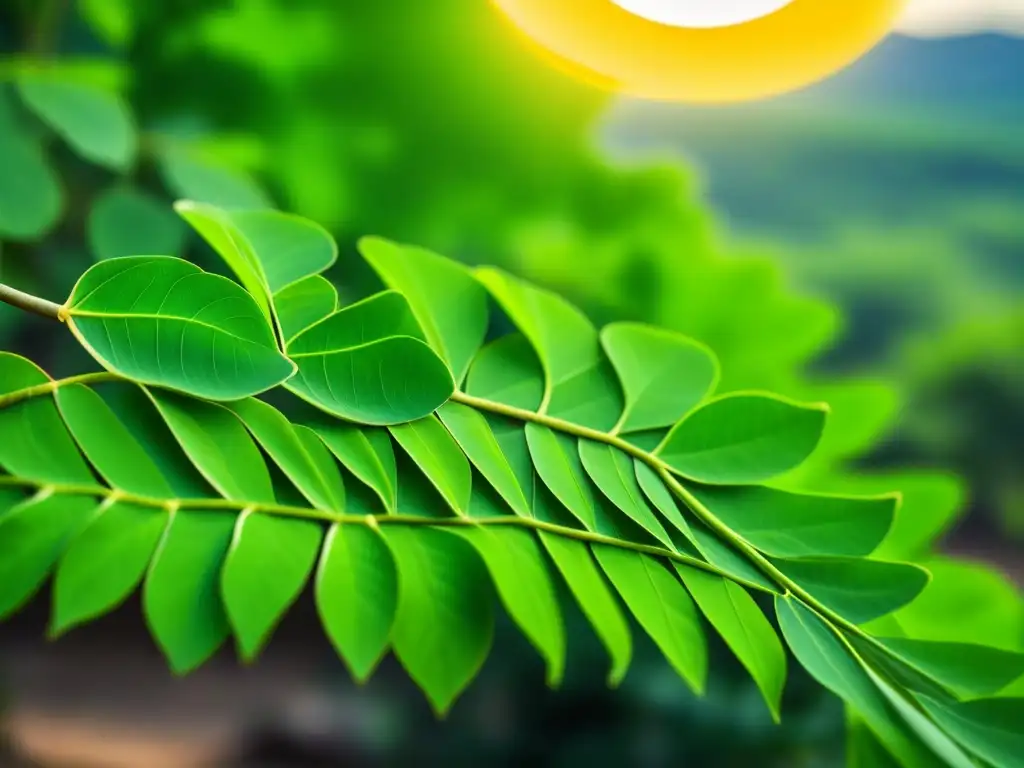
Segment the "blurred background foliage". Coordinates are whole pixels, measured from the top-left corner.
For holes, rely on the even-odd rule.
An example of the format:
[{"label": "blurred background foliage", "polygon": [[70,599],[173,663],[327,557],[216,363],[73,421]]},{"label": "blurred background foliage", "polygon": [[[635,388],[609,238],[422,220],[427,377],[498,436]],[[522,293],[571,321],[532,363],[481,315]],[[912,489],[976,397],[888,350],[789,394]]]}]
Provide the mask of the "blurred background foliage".
[{"label": "blurred background foliage", "polygon": [[[275,205],[322,222],[334,232],[344,255],[330,276],[348,299],[377,287],[352,248],[368,232],[426,246],[471,263],[494,263],[566,294],[599,322],[630,318],[672,327],[712,345],[723,361],[725,390],[764,388],[834,406],[828,434],[813,462],[782,482],[816,490],[906,494],[899,521],[878,556],[921,560],[936,574],[924,597],[891,620],[887,630],[936,639],[976,639],[1010,648],[1024,647],[1024,603],[1010,579],[989,567],[936,553],[936,542],[955,526],[952,549],[1011,565],[1024,538],[1024,362],[1024,323],[1018,306],[1024,285],[1024,141],[1016,127],[1024,106],[1024,42],[995,37],[925,42],[895,38],[853,70],[817,88],[773,102],[713,111],[619,102],[549,70],[484,1],[456,0],[367,2],[315,0],[3,0],[0,20],[0,279],[59,301],[91,261],[131,253],[187,254],[213,270],[217,267],[169,208],[176,197],[247,207]],[[333,754],[357,755],[352,764],[403,764],[412,758],[452,764],[634,765],[836,765],[844,762],[842,707],[798,675],[787,692],[785,725],[775,729],[739,669],[720,648],[708,700],[693,700],[649,648],[642,648],[622,691],[607,691],[600,676],[601,656],[576,626],[570,675],[562,693],[545,691],[537,662],[505,632],[484,676],[446,724],[436,724],[392,664],[366,692],[353,689],[321,648],[281,644],[326,660],[315,681],[328,697],[297,724],[285,696],[258,725],[253,749],[285,758],[252,757],[245,765],[335,765]],[[0,306],[0,344],[29,353],[58,375],[89,365],[70,337]],[[98,625],[113,649],[140,640],[116,622]],[[873,764],[864,734],[853,740],[852,764]],[[340,722],[356,706],[361,726]],[[301,609],[291,623],[315,620]]]}]

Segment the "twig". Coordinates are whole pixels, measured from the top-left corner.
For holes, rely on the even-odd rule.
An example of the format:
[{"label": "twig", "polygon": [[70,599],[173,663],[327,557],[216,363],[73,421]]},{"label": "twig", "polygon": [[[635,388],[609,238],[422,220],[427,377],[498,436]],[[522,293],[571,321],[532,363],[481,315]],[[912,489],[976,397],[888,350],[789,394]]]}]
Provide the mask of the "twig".
[{"label": "twig", "polygon": [[20,291],[0,283],[0,301],[23,310],[54,320],[62,321],[61,312],[61,306],[55,303]]}]

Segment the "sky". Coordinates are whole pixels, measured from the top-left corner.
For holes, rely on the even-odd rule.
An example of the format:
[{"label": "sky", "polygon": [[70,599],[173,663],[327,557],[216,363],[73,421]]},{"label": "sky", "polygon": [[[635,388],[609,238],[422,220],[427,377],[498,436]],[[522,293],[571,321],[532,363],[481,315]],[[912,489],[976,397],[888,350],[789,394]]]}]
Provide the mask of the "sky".
[{"label": "sky", "polygon": [[930,36],[962,34],[983,31],[1002,31],[1024,35],[1024,0],[909,0],[908,8],[898,30],[909,34]]}]

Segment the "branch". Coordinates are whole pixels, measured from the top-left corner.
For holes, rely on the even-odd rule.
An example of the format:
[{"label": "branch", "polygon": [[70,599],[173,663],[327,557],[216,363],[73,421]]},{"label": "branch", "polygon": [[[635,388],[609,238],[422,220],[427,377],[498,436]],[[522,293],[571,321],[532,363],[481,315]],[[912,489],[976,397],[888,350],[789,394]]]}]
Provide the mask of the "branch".
[{"label": "branch", "polygon": [[55,303],[20,291],[0,283],[0,301],[23,310],[54,320],[62,321],[61,312],[61,306]]}]

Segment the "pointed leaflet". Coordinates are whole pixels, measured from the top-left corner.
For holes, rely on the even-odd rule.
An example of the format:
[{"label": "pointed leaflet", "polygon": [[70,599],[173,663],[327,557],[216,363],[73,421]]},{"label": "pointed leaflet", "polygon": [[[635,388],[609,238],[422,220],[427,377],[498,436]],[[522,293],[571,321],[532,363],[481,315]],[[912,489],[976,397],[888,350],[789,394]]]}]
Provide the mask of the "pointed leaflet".
[{"label": "pointed leaflet", "polygon": [[57,634],[109,612],[128,598],[142,580],[152,557],[169,522],[169,517],[166,511],[119,502],[107,507],[73,542],[61,559],[54,581],[54,607],[51,632]]},{"label": "pointed leaflet", "polygon": [[253,395],[276,386],[292,375],[295,366],[278,352],[272,331],[251,296],[236,284],[220,276],[208,274],[188,262],[170,257],[135,257],[102,261],[80,278],[63,310],[71,331],[104,368],[137,381],[173,389],[210,400],[231,400]]},{"label": "pointed leaflet", "polygon": [[895,495],[875,497],[848,497],[791,493],[762,486],[730,487],[701,486],[690,484],[686,487],[708,511],[751,544],[768,555],[782,557],[798,557],[822,555],[847,556],[866,556],[872,553],[885,538],[893,522],[900,499]]},{"label": "pointed leaflet", "polygon": [[566,640],[564,624],[546,561],[532,533],[522,529],[477,527],[451,530],[456,534],[470,542],[485,562],[504,605],[510,614],[546,661],[548,670],[547,680],[550,686],[558,686],[563,678],[566,658]]},{"label": "pointed leaflet", "polygon": [[407,453],[458,515],[467,516],[472,488],[472,470],[468,460],[451,435],[434,414],[422,419],[390,428],[391,434]]},{"label": "pointed leaflet", "polygon": [[785,651],[774,629],[746,590],[728,579],[697,569],[674,563],[676,570],[703,613],[754,678],[765,699],[774,720],[779,723],[781,716],[781,700],[787,673],[787,664]]},{"label": "pointed leaflet", "polygon": [[398,577],[392,553],[378,531],[368,526],[336,524],[329,531],[324,543],[315,583],[316,602],[323,626],[332,643],[359,682],[367,680],[386,650],[397,607],[398,595]]},{"label": "pointed leaflet", "polygon": [[337,258],[337,246],[328,232],[313,222],[274,210],[231,210],[189,201],[179,201],[174,208],[213,247],[269,316],[273,294],[312,275],[319,274],[331,266]]},{"label": "pointed leaflet", "polygon": [[84,158],[115,171],[127,171],[134,161],[138,143],[135,126],[128,105],[118,96],[103,89],[62,76],[58,69],[25,72],[18,79],[19,91],[26,104],[46,123],[66,140],[70,146]]},{"label": "pointed leaflet", "polygon": [[144,449],[99,395],[84,385],[61,386],[54,394],[62,417],[87,458],[112,488],[136,495],[164,499],[175,498],[172,489]]},{"label": "pointed leaflet", "polygon": [[89,245],[94,259],[100,260],[139,255],[179,256],[185,244],[186,228],[165,203],[146,194],[126,186],[116,186],[107,191],[95,201],[90,210],[87,223]]},{"label": "pointed leaflet", "polygon": [[226,611],[237,638],[242,657],[249,662],[255,658],[284,614],[302,591],[317,559],[323,534],[322,526],[312,521],[286,518],[246,511],[239,517],[221,577],[221,591]]},{"label": "pointed leaflet", "polygon": [[628,669],[632,653],[632,640],[628,623],[616,599],[598,568],[588,547],[585,543],[540,531],[539,538],[569,587],[573,595],[611,657],[611,667],[608,677],[608,684],[615,687],[622,681]]},{"label": "pointed leaflet", "polygon": [[859,663],[830,627],[808,608],[795,599],[778,597],[776,601],[776,610],[780,626],[787,643],[799,662],[818,682],[851,705],[890,751],[906,766],[940,766],[940,761],[926,749],[898,718],[886,699]]},{"label": "pointed leaflet", "polygon": [[226,407],[187,398],[168,392],[153,390],[148,393],[173,434],[184,451],[202,474],[221,495],[234,501],[260,503],[275,503],[275,497],[269,473],[261,453],[239,419]]},{"label": "pointed leaflet", "polygon": [[97,502],[87,497],[66,497],[42,493],[7,511],[0,519],[0,619],[8,616],[28,601],[44,581],[71,539],[87,524],[97,509]]},{"label": "pointed leaflet", "polygon": [[483,343],[489,322],[487,294],[466,268],[456,262],[419,248],[403,246],[378,238],[364,238],[359,243],[359,251],[388,287],[400,291],[408,300],[431,345],[449,365],[457,385],[463,381],[473,358]]},{"label": "pointed leaflet", "polygon": [[621,412],[621,394],[607,363],[601,356],[597,333],[590,321],[577,309],[560,297],[515,278],[499,270],[488,268],[476,270],[477,278],[486,286],[505,312],[528,339],[540,361],[545,377],[545,390],[539,411],[598,429],[610,429]]},{"label": "pointed leaflet", "polygon": [[1024,764],[1024,699],[992,699],[978,700],[964,703],[942,702],[919,695],[919,701],[936,722],[961,744],[990,763],[996,768],[1021,768]]},{"label": "pointed leaflet", "polygon": [[981,696],[997,694],[1024,674],[1024,654],[974,644],[935,642],[894,637],[877,639],[880,643],[901,659],[925,673],[947,687],[965,696]]},{"label": "pointed leaflet", "polygon": [[669,549],[675,551],[675,546],[649,506],[636,478],[633,459],[614,446],[583,439],[578,441],[578,450],[583,465],[591,479],[612,503]]},{"label": "pointed leaflet", "polygon": [[180,510],[172,514],[170,522],[154,558],[143,589],[143,607],[148,626],[172,668],[177,674],[183,674],[196,668],[212,656],[231,633],[220,596],[219,585],[221,568],[232,540],[237,515],[209,510]]},{"label": "pointed leaflet", "polygon": [[320,275],[314,275],[283,289],[274,296],[274,302],[284,341],[288,342],[303,331],[334,313],[338,308],[338,295],[334,285]]},{"label": "pointed leaflet", "polygon": [[345,509],[345,490],[339,469],[323,444],[314,436],[312,440],[306,439],[301,431],[305,428],[292,425],[284,415],[271,406],[258,400],[251,398],[233,403],[228,406],[242,421],[263,449],[311,504],[322,511],[342,513]]},{"label": "pointed leaflet", "polygon": [[575,439],[565,434],[554,431],[547,427],[530,422],[526,424],[525,430],[531,455],[538,474],[557,499],[590,531],[597,531],[597,514],[592,490],[581,461]]},{"label": "pointed leaflet", "polygon": [[653,327],[632,323],[614,323],[601,330],[601,342],[617,373],[625,394],[625,406],[616,431],[626,433],[669,427],[674,424],[712,392],[719,378],[719,365],[712,352],[704,346],[679,334]]},{"label": "pointed leaflet", "polygon": [[517,514],[524,517],[532,517],[530,505],[513,468],[498,442],[486,418],[477,410],[450,400],[438,410],[438,416],[464,453],[513,510]]},{"label": "pointed leaflet", "polygon": [[304,331],[287,344],[288,355],[298,366],[298,374],[285,385],[289,390],[328,413],[355,422],[380,425],[403,423],[426,416],[446,401],[454,391],[452,376],[444,362],[421,340],[422,334],[404,298],[395,292],[385,292],[343,309]]},{"label": "pointed leaflet", "polygon": [[863,624],[897,610],[917,597],[928,583],[930,577],[927,571],[915,565],[851,558],[806,558],[773,561],[780,571],[806,590],[827,607],[856,624]]},{"label": "pointed leaflet", "polygon": [[692,480],[717,484],[750,484],[762,482],[796,467],[808,457],[817,445],[823,431],[827,410],[822,406],[801,405],[773,396],[754,394],[732,394],[715,399],[688,415],[674,427],[656,453],[674,471]]},{"label": "pointed leaflet", "polygon": [[662,651],[672,666],[697,694],[703,694],[707,673],[707,654],[706,639],[693,601],[679,580],[654,558],[638,553],[595,544],[592,549],[602,568],[640,624]]},{"label": "pointed leaflet", "polygon": [[397,564],[399,579],[399,600],[392,638],[395,653],[414,681],[423,689],[436,712],[443,715],[480,670],[489,652],[493,636],[493,603],[486,570],[478,555],[467,542],[447,532],[425,528],[414,530],[404,527],[386,526],[381,528]]},{"label": "pointed leaflet", "polygon": [[[0,407],[0,467],[15,476],[46,483],[94,485],[95,479],[80,454],[59,415],[53,400],[47,397],[35,397]],[[29,361],[16,355],[0,352],[0,395],[48,384],[51,380],[43,371]]]},{"label": "pointed leaflet", "polygon": [[388,432],[382,429],[370,427],[361,428],[324,420],[316,422],[310,427],[345,467],[349,471],[378,494],[387,510],[394,513],[397,503],[397,472],[394,452]]},{"label": "pointed leaflet", "polygon": [[508,334],[484,346],[472,363],[466,385],[466,392],[472,396],[532,411],[538,411],[544,396],[544,373],[537,356],[528,339],[521,334]]}]

